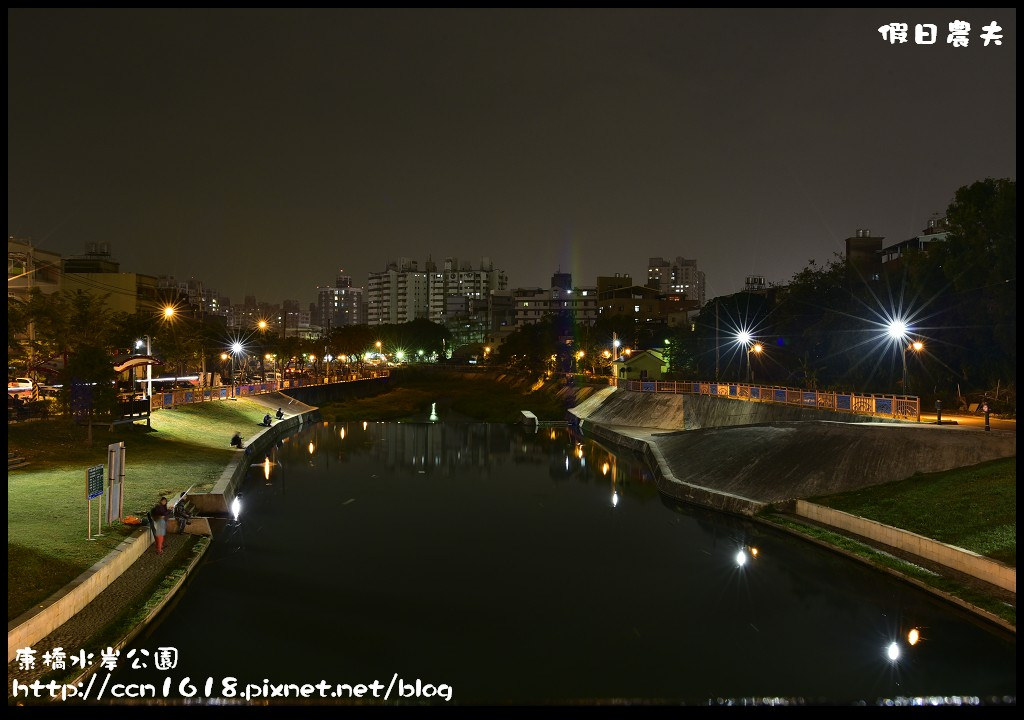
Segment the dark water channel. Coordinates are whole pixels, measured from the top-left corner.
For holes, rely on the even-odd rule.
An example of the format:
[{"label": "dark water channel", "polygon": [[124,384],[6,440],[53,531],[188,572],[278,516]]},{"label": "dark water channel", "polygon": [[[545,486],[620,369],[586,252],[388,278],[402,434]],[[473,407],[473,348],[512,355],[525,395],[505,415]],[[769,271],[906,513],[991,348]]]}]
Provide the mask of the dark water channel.
[{"label": "dark water channel", "polygon": [[[287,439],[271,456],[272,466],[254,465],[243,489],[239,521],[222,524],[207,554],[178,598],[133,648],[176,647],[181,658],[175,671],[118,670],[115,680],[159,683],[188,676],[200,687],[211,676],[216,696],[224,676],[246,683],[391,683],[450,685],[453,703],[517,703],[638,701],[703,703],[731,698],[783,698],[811,703],[842,703],[919,696],[1016,698],[1015,640],[935,598],[839,556],[752,522],[664,501],[642,461],[557,428],[532,432],[519,427],[478,424],[325,423],[306,427]],[[906,634],[915,627],[923,639],[911,647]],[[895,640],[902,654],[890,661],[886,650]]]}]

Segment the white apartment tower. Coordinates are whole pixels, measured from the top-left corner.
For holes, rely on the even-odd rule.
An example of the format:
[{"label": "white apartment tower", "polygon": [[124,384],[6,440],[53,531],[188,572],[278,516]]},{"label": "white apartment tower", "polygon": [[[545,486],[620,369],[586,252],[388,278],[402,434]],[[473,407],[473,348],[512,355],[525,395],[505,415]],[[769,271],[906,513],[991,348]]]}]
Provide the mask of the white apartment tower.
[{"label": "white apartment tower", "polygon": [[384,271],[369,273],[367,287],[367,322],[371,325],[402,323],[429,316],[429,273],[418,270],[416,261],[401,257],[397,262],[390,262]]}]

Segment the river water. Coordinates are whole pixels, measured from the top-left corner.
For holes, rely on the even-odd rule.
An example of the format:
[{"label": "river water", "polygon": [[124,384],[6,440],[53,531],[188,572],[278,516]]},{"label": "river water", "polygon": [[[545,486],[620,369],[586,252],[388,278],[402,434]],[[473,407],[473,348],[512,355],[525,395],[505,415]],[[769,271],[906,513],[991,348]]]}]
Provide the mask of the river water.
[{"label": "river water", "polygon": [[[173,677],[172,695],[183,677],[217,697],[225,677],[256,686],[255,695],[281,683],[381,684],[420,702],[428,684],[460,703],[723,702],[868,703],[911,697],[954,697],[956,702],[1016,701],[1015,639],[921,591],[805,541],[740,518],[678,505],[660,495],[643,461],[557,427],[538,430],[491,424],[371,423],[306,425],[253,467],[242,489],[239,519],[219,523],[211,547],[178,597],[130,648],[176,647],[180,660],[173,671],[119,669],[114,680],[160,684]],[[914,628],[922,638],[912,647],[906,636]],[[887,656],[894,641],[900,656]]]}]

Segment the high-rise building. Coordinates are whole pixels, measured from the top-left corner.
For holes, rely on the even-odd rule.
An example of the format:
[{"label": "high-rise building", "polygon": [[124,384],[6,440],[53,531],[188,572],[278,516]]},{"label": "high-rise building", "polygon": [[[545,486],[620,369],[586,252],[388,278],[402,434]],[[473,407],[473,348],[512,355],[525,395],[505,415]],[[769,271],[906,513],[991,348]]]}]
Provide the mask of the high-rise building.
[{"label": "high-rise building", "polygon": [[704,272],[698,269],[697,260],[677,257],[671,262],[660,257],[651,257],[648,263],[648,275],[647,286],[659,291],[664,294],[684,294],[687,300],[696,300],[702,307],[705,302],[706,282]]},{"label": "high-rise building", "polygon": [[367,321],[371,325],[408,322],[420,318],[429,318],[429,277],[427,272],[419,270],[416,261],[401,257],[397,262],[390,262],[385,270],[369,273],[366,293],[367,299]]},{"label": "high-rise building", "polygon": [[481,308],[486,308],[491,291],[507,289],[508,281],[505,271],[495,269],[491,258],[482,258],[478,269],[474,269],[469,262],[464,262],[460,265],[457,258],[449,257],[444,260],[440,269],[432,263],[428,263],[429,280],[429,319],[438,323],[445,323],[456,315],[463,316],[464,312],[451,313],[448,308],[458,309],[470,306],[458,303],[449,304],[449,298],[460,297],[473,301],[470,305]]},{"label": "high-rise building", "polygon": [[516,327],[537,323],[547,315],[559,313],[565,313],[571,316],[577,324],[591,325],[598,318],[598,296],[596,287],[572,287],[570,274],[556,273],[552,278],[552,282],[558,281],[559,285],[553,285],[550,289],[534,288],[518,288],[513,290],[513,302],[515,310]]},{"label": "high-rise building", "polygon": [[317,286],[317,293],[318,299],[314,316],[317,322],[325,333],[329,333],[332,329],[351,325],[362,324],[366,322],[365,311],[365,296],[364,289],[359,287],[353,287],[351,276],[339,274],[333,287]]}]

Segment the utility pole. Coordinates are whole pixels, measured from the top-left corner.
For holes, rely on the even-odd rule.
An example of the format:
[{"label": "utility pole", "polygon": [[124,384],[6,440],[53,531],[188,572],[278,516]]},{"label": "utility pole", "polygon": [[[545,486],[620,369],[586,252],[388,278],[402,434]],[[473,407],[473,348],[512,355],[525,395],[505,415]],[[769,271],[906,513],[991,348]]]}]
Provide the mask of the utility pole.
[{"label": "utility pole", "polygon": [[201,352],[202,356],[201,386],[205,386],[209,385],[206,373],[206,352],[205,339],[206,335],[205,320],[205,306],[206,300],[204,294],[203,286],[201,281],[199,281],[200,322],[201,330],[204,340]]},{"label": "utility pole", "polygon": [[715,334],[715,377],[716,383],[719,379],[719,358],[720,354],[719,347],[719,303],[716,298],[716,311]]},{"label": "utility pole", "polygon": [[[27,368],[29,377],[35,380],[38,376],[33,372],[34,366],[34,348],[35,334],[34,321],[30,314],[28,328],[29,339],[28,356],[28,366]],[[27,272],[26,277],[27,299],[31,300],[32,279],[34,268],[33,248],[31,238],[27,240],[28,247],[26,269]]]}]

